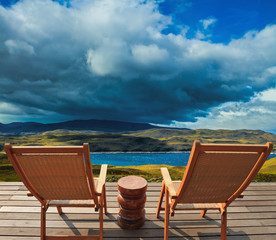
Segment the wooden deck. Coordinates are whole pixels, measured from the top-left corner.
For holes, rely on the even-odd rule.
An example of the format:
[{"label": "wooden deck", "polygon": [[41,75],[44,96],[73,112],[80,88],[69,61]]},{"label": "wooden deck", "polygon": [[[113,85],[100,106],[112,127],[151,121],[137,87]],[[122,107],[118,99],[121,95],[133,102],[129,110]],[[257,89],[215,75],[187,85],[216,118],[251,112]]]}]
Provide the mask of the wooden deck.
[{"label": "wooden deck", "polygon": [[[276,240],[276,183],[252,183],[245,192],[245,199],[237,199],[228,209],[228,240],[253,240],[257,239],[270,240]],[[39,239],[40,229],[40,210],[39,203],[35,198],[26,196],[27,191],[22,183],[0,183],[0,240],[32,240]],[[163,214],[161,214],[161,219],[156,219],[155,214],[158,199],[161,187],[161,183],[150,183],[147,192],[146,215],[146,223],[141,229],[135,230],[124,230],[119,227],[117,223],[116,218],[118,208],[117,197],[117,188],[116,183],[107,183],[107,198],[109,215],[104,217],[104,239],[149,239],[154,240],[163,238]],[[220,216],[218,212],[214,211],[208,211],[205,219],[200,217],[200,211],[186,211],[185,213],[177,212],[175,216],[170,219],[170,224],[169,239],[191,239],[195,240],[204,239],[220,239]],[[65,215],[59,216],[55,208],[49,208],[47,216],[47,235],[61,234],[68,235],[93,234],[97,230],[99,225],[97,219],[99,215],[94,213],[93,209],[83,208],[64,208]]]}]

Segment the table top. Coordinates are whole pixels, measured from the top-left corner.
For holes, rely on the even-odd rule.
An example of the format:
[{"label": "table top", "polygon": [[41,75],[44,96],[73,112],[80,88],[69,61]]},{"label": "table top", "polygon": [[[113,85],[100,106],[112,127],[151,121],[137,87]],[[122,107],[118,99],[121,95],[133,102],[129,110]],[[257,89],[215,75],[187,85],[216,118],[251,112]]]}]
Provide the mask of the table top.
[{"label": "table top", "polygon": [[120,179],[119,178],[118,185],[118,190],[122,193],[129,195],[138,195],[144,193],[146,193],[145,192],[147,188],[147,182],[144,178],[137,176],[127,176]]}]

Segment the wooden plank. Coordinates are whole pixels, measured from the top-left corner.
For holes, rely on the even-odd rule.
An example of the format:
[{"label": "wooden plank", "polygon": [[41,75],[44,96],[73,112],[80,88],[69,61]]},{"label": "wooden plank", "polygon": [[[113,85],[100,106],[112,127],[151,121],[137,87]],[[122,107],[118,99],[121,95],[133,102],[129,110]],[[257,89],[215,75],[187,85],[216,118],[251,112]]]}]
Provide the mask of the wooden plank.
[{"label": "wooden plank", "polygon": [[[263,240],[261,239],[268,240],[274,240],[276,239],[276,235],[253,235],[247,236],[249,235],[245,235],[241,236],[227,236],[227,240]],[[178,237],[170,236],[170,240],[180,239],[189,240],[220,240],[220,236],[208,237],[203,236],[197,237],[189,237],[185,236],[180,238]],[[146,237],[135,237],[130,239],[137,240],[149,240],[147,239],[154,240],[162,240],[165,238],[161,237],[151,237],[149,238],[145,236]],[[105,238],[107,237],[103,238],[106,240],[118,239],[120,238]],[[123,239],[127,239],[129,238],[125,238]]]},{"label": "wooden plank", "polygon": [[[0,213],[5,212],[16,212],[21,213],[36,212],[40,212],[40,207],[34,207],[8,206],[4,206],[0,208]],[[63,210],[64,213],[90,213],[94,213],[94,209],[92,208],[72,208],[64,207]],[[229,213],[234,212],[241,212],[245,213],[249,212],[248,208],[243,206],[241,207],[230,207],[228,211]],[[156,208],[146,208],[146,213],[154,213],[156,212]],[[118,208],[108,208],[108,212],[111,213],[116,213],[118,212]],[[55,213],[57,212],[56,208],[52,207],[50,207],[47,212],[48,213]],[[197,213],[200,211],[196,210],[191,210],[188,212],[192,212]],[[264,211],[264,209],[261,209],[260,212]]]},{"label": "wooden plank", "polygon": [[[241,207],[262,206],[275,206],[276,208],[276,200],[274,201],[236,201],[231,204],[231,207]],[[28,206],[39,207],[40,205],[41,204],[37,201],[10,201],[4,200],[6,201],[0,201],[0,206]],[[113,198],[112,201],[108,197],[107,201],[108,205],[108,208],[118,208],[119,206],[118,202],[116,202]],[[146,208],[157,208],[157,204],[156,201],[152,200],[153,201],[147,201],[145,205]],[[177,206],[180,208],[181,206],[182,205]],[[113,197],[116,199],[118,198]]]},{"label": "wooden plank", "polygon": [[[237,212],[238,213],[232,213],[228,214],[228,219],[240,220],[245,219],[276,219],[276,211],[274,212],[270,212],[258,213],[250,212],[245,214]],[[40,220],[40,213],[27,213],[21,214],[10,212],[2,212],[0,215],[0,219],[3,220],[7,219],[7,220],[11,219],[15,220],[19,219],[26,220]],[[65,216],[70,220],[93,220],[98,219],[98,215],[94,214],[86,213],[66,213]],[[184,212],[180,214],[176,213],[174,217],[170,217],[172,221],[183,220],[195,220],[202,219],[200,216],[200,211],[194,213],[188,212]],[[206,215],[206,219],[220,220],[220,214],[217,212],[210,212],[208,211]],[[56,213],[47,213],[47,220],[62,220],[61,216]],[[156,218],[155,214],[150,214],[146,213],[146,221],[157,221],[164,220],[161,213],[160,220]],[[112,214],[108,214],[108,216],[104,216],[105,221],[114,221],[117,217],[117,212]]]},{"label": "wooden plank", "polygon": [[19,190],[21,186],[15,186],[7,185],[9,186],[2,185],[1,187],[0,185],[1,191],[3,191],[7,190],[8,191]]},{"label": "wooden plank", "polygon": [[276,211],[276,207],[274,206],[254,206],[250,207],[247,207],[247,209],[251,212],[267,212]]},{"label": "wooden plank", "polygon": [[266,186],[276,186],[276,182],[253,182],[248,186],[259,186],[257,187]]},{"label": "wooden plank", "polygon": [[[230,240],[262,240],[260,239],[269,240],[274,240],[276,239],[276,235],[269,235],[265,234],[263,235],[237,236],[228,236],[227,239]],[[17,237],[9,236],[0,236],[0,240],[40,240],[40,238],[38,237],[21,237],[15,236]],[[219,240],[221,239],[217,236],[213,237],[206,237],[202,236],[200,237],[181,237],[181,239],[192,240]],[[157,238],[155,237],[149,238],[145,236],[146,237],[134,237],[130,239],[135,240],[142,240],[146,239],[155,240],[163,240],[163,238],[161,237]],[[105,240],[112,240],[121,238],[125,239],[129,239],[126,237],[121,237],[117,238],[115,235],[114,237],[108,238],[104,237]],[[179,239],[179,237],[175,237],[171,236],[170,239],[175,240],[175,239]]]},{"label": "wooden plank", "polygon": [[0,195],[26,195],[27,193],[27,191],[0,191]]},{"label": "wooden plank", "polygon": [[21,182],[0,182],[0,186],[9,186],[13,185],[17,186],[21,186],[24,184]]},{"label": "wooden plank", "polygon": [[[250,212],[245,214],[237,212],[238,213],[232,213],[228,214],[228,219],[240,220],[245,219],[276,219],[276,211],[274,212],[270,212],[258,213]],[[15,220],[19,219],[28,220],[40,220],[40,213],[29,213],[19,214],[16,212],[2,212],[0,215],[0,219],[3,220],[7,219],[7,220],[11,219]],[[70,220],[93,220],[98,219],[98,214],[82,213],[66,213],[65,216]],[[176,216],[169,218],[173,221],[182,220],[195,220],[202,219],[200,216],[200,211],[192,213],[190,212],[186,212],[179,214],[179,212],[174,215]],[[208,211],[206,215],[206,219],[220,220],[220,214],[217,212],[210,212]],[[61,216],[56,213],[47,213],[47,220],[62,220]],[[155,214],[150,214],[146,213],[146,221],[159,221],[164,219],[161,213],[160,220],[155,217]],[[117,212],[112,214],[108,214],[108,216],[104,216],[105,221],[112,221],[117,218]]]},{"label": "wooden plank", "polygon": [[[65,215],[63,219],[59,221],[47,220],[47,228],[67,228],[69,225],[71,229],[75,228],[79,229],[98,228],[99,224],[98,219],[90,220],[74,220],[76,221],[68,220]],[[201,218],[193,221],[189,220],[171,221],[169,225],[172,228],[184,229],[201,228],[214,228],[220,225],[220,220],[206,219]],[[275,226],[275,219],[264,219],[260,220],[254,219],[248,219],[244,220],[228,220],[228,228],[243,227],[252,227]],[[0,234],[2,229],[8,227],[22,228],[40,228],[40,221],[34,220],[0,220]],[[162,229],[164,225],[164,221],[147,221],[142,228],[145,229],[153,229],[158,228]],[[116,219],[113,219],[113,221],[108,221],[104,223],[105,227],[109,229],[115,229],[119,228]]]},{"label": "wooden plank", "polygon": [[0,195],[0,200],[9,200],[14,196],[11,195]]},{"label": "wooden plank", "polygon": [[[136,238],[142,236],[147,236],[148,238],[157,237],[163,237],[163,228],[142,228],[134,230],[123,230],[119,228],[113,229],[109,229],[104,226],[104,238],[111,238],[115,236],[117,238],[128,238],[126,239]],[[184,228],[169,228],[169,237],[199,237],[203,236],[208,237],[215,236],[220,237],[220,227],[216,226],[207,228],[203,228],[199,226],[200,227],[182,229]],[[227,236],[247,236],[261,234],[263,235],[268,234],[276,235],[276,230],[275,226],[263,227],[257,227],[232,227],[228,228]],[[99,231],[89,228],[90,229],[79,229],[57,228],[47,228],[47,234],[52,235],[89,235],[93,235]],[[4,235],[15,236],[19,235],[22,236],[39,236],[40,232],[40,228],[11,228],[5,227],[7,228],[0,228],[0,235]]]}]

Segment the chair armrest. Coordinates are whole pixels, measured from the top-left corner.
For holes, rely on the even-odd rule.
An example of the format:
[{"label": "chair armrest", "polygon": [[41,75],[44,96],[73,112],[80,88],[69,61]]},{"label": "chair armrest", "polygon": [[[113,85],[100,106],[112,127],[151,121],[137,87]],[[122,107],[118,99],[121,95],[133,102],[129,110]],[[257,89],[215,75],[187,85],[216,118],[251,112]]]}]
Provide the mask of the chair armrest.
[{"label": "chair armrest", "polygon": [[96,192],[100,194],[102,193],[103,187],[105,183],[106,180],[107,170],[108,165],[106,164],[102,164],[104,165],[101,165],[100,175],[99,175],[97,187]]},{"label": "chair armrest", "polygon": [[161,173],[163,177],[165,184],[168,189],[169,193],[172,198],[176,198],[177,197],[176,192],[172,183],[172,182],[169,172],[167,168],[161,168]]}]

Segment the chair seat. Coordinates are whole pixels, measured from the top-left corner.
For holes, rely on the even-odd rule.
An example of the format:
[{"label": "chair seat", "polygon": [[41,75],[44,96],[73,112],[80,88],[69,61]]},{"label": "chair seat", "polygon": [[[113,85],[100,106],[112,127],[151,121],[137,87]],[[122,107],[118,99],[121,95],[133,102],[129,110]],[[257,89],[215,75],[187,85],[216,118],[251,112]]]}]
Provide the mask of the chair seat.
[{"label": "chair seat", "polygon": [[[73,207],[76,206],[80,205],[84,207],[87,206],[94,206],[94,200],[92,199],[87,199],[83,200],[53,200],[49,201],[49,206],[69,206],[69,205]],[[98,178],[94,178],[95,189],[96,187],[97,189],[98,182]]]},{"label": "chair seat", "polygon": [[[219,205],[215,203],[183,203],[178,203],[176,209],[186,210],[197,209],[203,210],[201,209],[220,209]],[[182,181],[172,181],[173,186],[176,192],[177,192],[180,186],[181,182]]]}]

